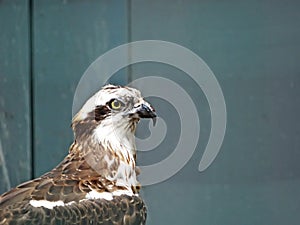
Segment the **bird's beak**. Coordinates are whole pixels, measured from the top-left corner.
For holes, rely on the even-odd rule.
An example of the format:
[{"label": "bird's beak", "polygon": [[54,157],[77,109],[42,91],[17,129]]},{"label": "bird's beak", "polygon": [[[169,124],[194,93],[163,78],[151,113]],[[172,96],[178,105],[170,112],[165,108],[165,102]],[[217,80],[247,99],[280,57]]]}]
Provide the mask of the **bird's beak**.
[{"label": "bird's beak", "polygon": [[152,118],[153,122],[153,126],[154,125],[156,124],[156,120],[157,114],[156,116],[155,109],[147,102],[143,102],[143,103],[136,107],[135,106],[135,110],[134,110],[136,115],[140,118]]}]

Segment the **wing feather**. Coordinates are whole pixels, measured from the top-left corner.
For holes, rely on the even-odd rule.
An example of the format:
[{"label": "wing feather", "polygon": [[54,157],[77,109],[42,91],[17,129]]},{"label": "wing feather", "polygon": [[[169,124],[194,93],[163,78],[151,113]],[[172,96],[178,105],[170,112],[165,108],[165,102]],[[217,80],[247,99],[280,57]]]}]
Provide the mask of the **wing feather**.
[{"label": "wing feather", "polygon": [[10,224],[21,225],[25,224],[38,225],[58,224],[65,225],[75,225],[84,224],[89,225],[93,224],[114,225],[144,225],[146,218],[146,208],[144,203],[140,197],[134,196],[120,195],[122,196],[116,196],[111,200],[98,199],[94,200],[85,200],[67,205],[63,206],[58,206],[51,209],[40,207],[34,207],[29,204],[24,204],[24,202],[13,204],[0,209],[0,225],[6,225]]}]

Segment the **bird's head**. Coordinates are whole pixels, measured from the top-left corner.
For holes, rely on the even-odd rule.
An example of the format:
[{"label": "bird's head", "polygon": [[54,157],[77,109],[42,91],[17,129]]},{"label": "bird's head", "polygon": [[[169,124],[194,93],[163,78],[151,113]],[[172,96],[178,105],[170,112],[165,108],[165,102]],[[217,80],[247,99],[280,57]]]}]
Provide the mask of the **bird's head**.
[{"label": "bird's head", "polygon": [[76,115],[73,119],[73,127],[76,140],[84,139],[88,136],[93,136],[103,145],[108,144],[112,147],[119,147],[114,145],[128,145],[125,147],[135,148],[134,141],[134,135],[137,122],[142,118],[152,118],[154,123],[156,116],[154,108],[142,98],[140,91],[136,89],[124,86],[106,85],[86,102],[79,112]]}]

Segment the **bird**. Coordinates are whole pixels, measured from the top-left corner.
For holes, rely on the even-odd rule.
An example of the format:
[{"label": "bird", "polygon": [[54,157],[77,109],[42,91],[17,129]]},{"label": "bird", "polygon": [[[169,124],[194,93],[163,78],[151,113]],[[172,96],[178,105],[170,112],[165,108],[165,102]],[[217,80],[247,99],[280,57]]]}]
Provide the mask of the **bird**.
[{"label": "bird", "polygon": [[145,225],[147,216],[147,208],[139,193],[141,186],[137,179],[140,172],[136,164],[135,131],[140,118],[151,118],[155,124],[156,118],[155,109],[143,98],[140,91],[132,87],[108,84],[104,86],[90,98],[85,103],[72,120],[72,127],[74,134],[74,140],[70,147],[67,156],[52,170],[39,177],[21,184],[0,196],[0,225],[18,225],[29,224],[33,225],[58,224],[67,225],[71,224],[136,225]]}]

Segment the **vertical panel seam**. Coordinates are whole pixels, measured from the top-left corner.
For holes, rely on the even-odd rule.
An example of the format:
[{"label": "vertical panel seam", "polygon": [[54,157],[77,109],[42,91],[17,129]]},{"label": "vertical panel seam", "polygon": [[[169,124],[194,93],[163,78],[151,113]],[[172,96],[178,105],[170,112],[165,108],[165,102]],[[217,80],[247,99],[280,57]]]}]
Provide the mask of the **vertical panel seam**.
[{"label": "vertical panel seam", "polygon": [[33,0],[29,0],[28,5],[29,3],[29,35],[29,86],[29,107],[30,115],[29,120],[30,138],[30,142],[31,160],[30,164],[31,168],[31,178],[32,180],[35,176],[35,170],[34,166],[35,158],[35,143],[34,138],[35,140],[34,121],[34,70],[34,49],[33,51],[34,43],[34,39],[33,41],[34,35],[33,31],[34,32],[33,28],[34,28],[33,24],[34,20],[33,16],[34,10],[33,4],[34,4]]}]

